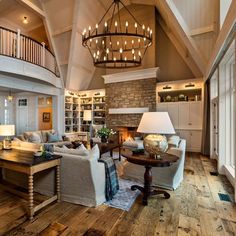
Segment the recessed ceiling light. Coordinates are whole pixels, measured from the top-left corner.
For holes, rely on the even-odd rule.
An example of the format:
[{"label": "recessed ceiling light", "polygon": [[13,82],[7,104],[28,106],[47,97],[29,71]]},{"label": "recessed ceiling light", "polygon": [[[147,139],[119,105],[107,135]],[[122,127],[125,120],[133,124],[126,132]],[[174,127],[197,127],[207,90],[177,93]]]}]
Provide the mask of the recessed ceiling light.
[{"label": "recessed ceiling light", "polygon": [[28,24],[28,18],[25,16],[22,22],[25,24]]}]

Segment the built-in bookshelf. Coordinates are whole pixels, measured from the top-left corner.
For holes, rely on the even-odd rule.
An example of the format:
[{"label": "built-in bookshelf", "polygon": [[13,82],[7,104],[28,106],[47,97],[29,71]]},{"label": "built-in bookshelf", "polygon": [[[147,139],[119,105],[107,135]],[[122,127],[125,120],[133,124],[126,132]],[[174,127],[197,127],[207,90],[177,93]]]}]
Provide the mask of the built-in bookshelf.
[{"label": "built-in bookshelf", "polygon": [[[65,133],[85,132],[89,132],[90,124],[99,125],[105,125],[105,90],[94,90],[74,92],[66,90],[65,93]],[[84,120],[84,111],[86,110],[91,111],[91,121]]]}]

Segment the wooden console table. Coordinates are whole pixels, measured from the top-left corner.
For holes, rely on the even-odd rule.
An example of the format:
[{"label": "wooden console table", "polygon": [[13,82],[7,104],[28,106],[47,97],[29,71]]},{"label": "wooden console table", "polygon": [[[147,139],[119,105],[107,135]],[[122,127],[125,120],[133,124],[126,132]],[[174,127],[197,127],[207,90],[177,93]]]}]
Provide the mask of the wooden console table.
[{"label": "wooden console table", "polygon": [[[0,151],[0,181],[4,180],[3,179],[2,172],[2,168],[7,169],[26,174],[28,175],[28,190],[29,212],[29,217],[31,221],[33,219],[34,213],[38,211],[44,207],[55,201],[60,201],[60,162],[61,156],[57,155],[53,155],[49,160],[44,157],[34,157],[33,152],[14,149],[12,150],[6,150]],[[56,194],[52,197],[46,200],[38,205],[34,206],[34,191],[33,193],[34,187],[34,174],[50,168],[56,168]],[[6,190],[23,197],[23,193],[11,188],[8,186],[1,183],[1,187]]]},{"label": "wooden console table", "polygon": [[160,194],[164,194],[164,196],[166,199],[170,198],[170,194],[164,190],[160,190],[152,189],[152,175],[151,171],[152,167],[168,167],[179,159],[179,157],[166,153],[164,153],[160,156],[163,158],[159,159],[155,159],[151,157],[147,154],[133,155],[132,151],[126,149],[124,150],[123,150],[121,154],[131,163],[145,166],[144,181],[144,186],[140,186],[136,185],[131,186],[131,190],[136,190],[136,189],[140,190],[143,194],[143,205],[148,205],[148,197],[154,195]]}]

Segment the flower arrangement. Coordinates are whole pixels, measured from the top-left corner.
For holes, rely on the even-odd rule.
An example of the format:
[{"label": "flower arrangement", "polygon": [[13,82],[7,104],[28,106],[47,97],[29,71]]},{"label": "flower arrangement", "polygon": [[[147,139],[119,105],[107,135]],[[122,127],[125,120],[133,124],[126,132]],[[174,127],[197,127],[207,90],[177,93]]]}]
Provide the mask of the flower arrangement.
[{"label": "flower arrangement", "polygon": [[101,138],[102,140],[106,140],[108,139],[110,135],[112,135],[116,133],[113,129],[107,128],[103,127],[105,128],[101,128],[101,129],[97,131],[97,136]]}]

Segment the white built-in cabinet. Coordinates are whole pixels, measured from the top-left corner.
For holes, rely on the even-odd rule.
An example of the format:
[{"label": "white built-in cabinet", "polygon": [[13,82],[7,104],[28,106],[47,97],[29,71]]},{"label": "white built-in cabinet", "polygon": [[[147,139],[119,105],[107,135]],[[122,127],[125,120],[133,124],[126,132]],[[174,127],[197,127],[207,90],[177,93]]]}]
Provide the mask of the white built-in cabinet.
[{"label": "white built-in cabinet", "polygon": [[[185,92],[185,88],[184,84],[189,84],[190,82],[174,82],[168,83],[168,87],[171,88],[167,91],[162,89],[167,87],[166,83],[157,84],[157,111],[168,111],[169,115],[177,134],[182,138],[186,139],[187,147],[187,151],[197,152],[201,152],[202,129],[203,111],[203,103],[202,99],[203,87],[203,83],[195,80],[191,82],[191,83],[195,85],[192,89],[194,95],[191,95],[191,88],[186,88],[186,94],[192,99],[189,101],[178,101],[176,97],[178,96],[178,92],[181,94]],[[161,99],[160,96],[171,96],[174,101],[175,102],[169,102],[163,101],[163,97]],[[195,99],[194,93],[199,93],[199,90],[201,94]]]}]

